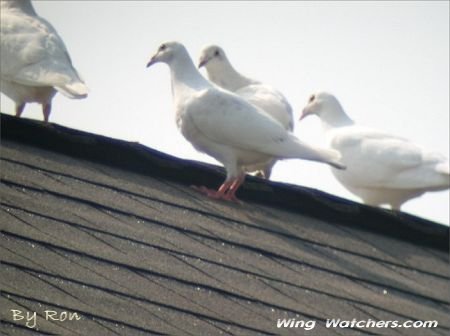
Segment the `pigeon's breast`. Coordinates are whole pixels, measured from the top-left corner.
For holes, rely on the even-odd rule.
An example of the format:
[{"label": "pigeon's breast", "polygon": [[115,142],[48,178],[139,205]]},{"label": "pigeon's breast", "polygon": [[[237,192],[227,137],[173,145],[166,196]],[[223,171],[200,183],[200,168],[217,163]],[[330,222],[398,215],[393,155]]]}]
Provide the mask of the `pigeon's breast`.
[{"label": "pigeon's breast", "polygon": [[47,86],[29,86],[16,83],[12,81],[5,80],[1,79],[1,91],[12,100],[17,103],[35,102],[43,104],[49,102],[53,97],[56,93],[56,91],[53,87]]}]

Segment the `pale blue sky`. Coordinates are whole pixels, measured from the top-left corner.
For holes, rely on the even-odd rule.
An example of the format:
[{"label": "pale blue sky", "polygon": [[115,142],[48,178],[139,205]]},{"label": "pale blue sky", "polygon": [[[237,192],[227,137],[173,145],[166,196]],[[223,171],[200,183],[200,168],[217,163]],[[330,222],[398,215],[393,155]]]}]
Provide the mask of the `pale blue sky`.
[{"label": "pale blue sky", "polygon": [[[449,155],[449,1],[395,2],[238,2],[62,1],[34,1],[37,12],[53,24],[65,41],[76,67],[82,74],[91,90],[88,99],[76,101],[57,94],[50,120],[63,125],[113,137],[138,142],[179,157],[216,163],[207,156],[197,153],[175,127],[168,68],[161,63],[146,70],[145,65],[161,43],[168,40],[177,40],[184,43],[196,63],[202,47],[209,44],[218,44],[224,48],[230,60],[240,72],[275,86],[286,95],[298,116],[311,93],[318,90],[326,90],[336,95],[352,118],[362,125],[381,129],[410,139],[421,146]],[[316,188],[346,198],[358,200],[335,181],[327,166],[296,160],[277,163],[273,175],[274,180]],[[428,194],[404,204],[403,211],[449,224],[449,191]],[[303,140],[323,144],[320,122],[313,117],[295,126],[295,134]],[[22,116],[29,118],[43,119],[38,105],[29,105]],[[2,95],[1,110],[13,114],[11,102]]]}]

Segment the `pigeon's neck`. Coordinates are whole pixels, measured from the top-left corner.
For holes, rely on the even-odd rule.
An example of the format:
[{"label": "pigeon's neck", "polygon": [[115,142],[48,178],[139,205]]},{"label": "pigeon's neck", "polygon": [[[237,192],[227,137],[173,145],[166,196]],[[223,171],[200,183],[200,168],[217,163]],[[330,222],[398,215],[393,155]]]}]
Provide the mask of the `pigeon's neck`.
[{"label": "pigeon's neck", "polygon": [[176,101],[182,100],[186,97],[188,97],[194,92],[204,89],[212,87],[212,86],[199,72],[192,61],[186,51],[186,55],[178,55],[181,56],[173,60],[170,66],[171,71],[172,87],[172,92],[174,97]]},{"label": "pigeon's neck", "polygon": [[28,14],[28,15],[37,16],[37,14],[34,9],[32,5],[31,0],[10,0],[6,1],[0,1],[1,10],[7,10],[9,11],[14,10],[22,12]]},{"label": "pigeon's neck", "polygon": [[208,78],[213,82],[219,86],[229,91],[234,92],[241,88],[249,85],[259,83],[256,81],[248,78],[242,75],[234,69],[230,62],[226,58],[218,62],[212,62],[207,64]]},{"label": "pigeon's neck", "polygon": [[335,128],[343,127],[353,125],[354,121],[346,114],[341,105],[337,103],[333,106],[325,107],[320,114],[320,118],[322,123],[322,126],[325,131]]}]

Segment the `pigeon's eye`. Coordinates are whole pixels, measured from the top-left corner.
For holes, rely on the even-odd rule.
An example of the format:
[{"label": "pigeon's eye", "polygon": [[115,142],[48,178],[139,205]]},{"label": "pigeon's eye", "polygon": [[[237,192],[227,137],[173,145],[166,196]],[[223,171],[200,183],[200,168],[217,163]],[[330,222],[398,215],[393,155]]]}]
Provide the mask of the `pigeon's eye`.
[{"label": "pigeon's eye", "polygon": [[309,99],[309,103],[313,102],[315,98],[315,95],[311,95]]},{"label": "pigeon's eye", "polygon": [[163,51],[168,47],[164,44],[162,44],[159,49],[161,51]]},{"label": "pigeon's eye", "polygon": [[220,55],[219,51],[217,49],[214,54],[215,57],[216,55],[216,57]]}]

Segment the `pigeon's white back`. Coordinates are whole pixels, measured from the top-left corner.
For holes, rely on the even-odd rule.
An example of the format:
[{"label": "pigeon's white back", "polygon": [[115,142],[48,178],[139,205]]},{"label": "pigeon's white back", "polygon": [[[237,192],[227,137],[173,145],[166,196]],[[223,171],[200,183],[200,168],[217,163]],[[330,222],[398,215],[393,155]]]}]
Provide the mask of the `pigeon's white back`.
[{"label": "pigeon's white back", "polygon": [[[182,122],[181,131],[192,143],[196,143],[200,138],[205,139],[212,145],[210,149],[203,148],[209,154],[213,156],[215,151],[213,147],[217,144],[226,147],[231,151],[239,151],[238,161],[242,164],[262,162],[270,157],[283,158],[298,158],[315,160],[319,157],[329,155],[329,161],[338,160],[339,156],[332,152],[323,152],[303,143],[288,132],[278,123],[254,106],[233,93],[211,87],[211,88],[197,92],[186,103],[180,112]],[[184,126],[189,129],[189,135],[183,130]],[[256,160],[255,157],[262,157]]]},{"label": "pigeon's white back", "polygon": [[261,84],[253,84],[241,88],[235,92],[237,94],[252,104],[254,104],[272,117],[282,125],[286,130],[293,131],[293,113],[292,108],[285,97],[278,91],[269,85]]},{"label": "pigeon's white back", "polygon": [[330,130],[329,135],[331,139],[330,146],[341,153],[343,162],[347,165],[348,169],[345,173],[334,171],[337,177],[343,182],[356,187],[373,188],[404,189],[444,189],[449,187],[449,180],[448,161],[442,155],[428,152],[405,139],[384,133],[354,125]]},{"label": "pigeon's white back", "polygon": [[87,94],[87,88],[74,68],[64,43],[50,23],[40,17],[23,12],[15,8],[11,9],[5,8],[2,4],[0,41],[1,45],[1,80],[33,87],[50,86],[72,98],[84,98]]}]

